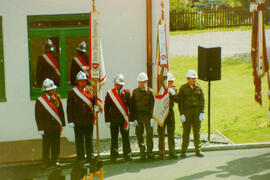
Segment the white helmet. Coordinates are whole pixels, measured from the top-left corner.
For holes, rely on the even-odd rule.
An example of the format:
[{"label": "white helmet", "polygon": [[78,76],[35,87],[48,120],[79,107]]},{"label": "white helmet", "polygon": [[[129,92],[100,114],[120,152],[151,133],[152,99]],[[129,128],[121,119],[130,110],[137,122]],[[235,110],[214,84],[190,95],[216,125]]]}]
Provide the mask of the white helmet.
[{"label": "white helmet", "polygon": [[125,84],[125,79],[123,74],[117,74],[115,77],[113,82],[120,85],[124,86]]},{"label": "white helmet", "polygon": [[144,72],[143,72],[139,73],[139,75],[137,77],[137,81],[140,82],[147,81],[148,79],[148,77],[146,73]]},{"label": "white helmet", "polygon": [[87,51],[87,45],[85,41],[81,41],[83,42],[79,43],[76,49],[76,50],[86,53]]},{"label": "white helmet", "polygon": [[191,70],[188,70],[186,77],[189,78],[196,78],[197,80],[197,77],[198,79],[197,74],[194,70],[190,69]]},{"label": "white helmet", "polygon": [[76,81],[83,80],[88,80],[86,73],[85,73],[81,71],[77,74],[76,79]]},{"label": "white helmet", "polygon": [[46,78],[43,82],[42,90],[45,91],[49,91],[57,88],[57,87],[52,80],[47,78],[47,80]]},{"label": "white helmet", "polygon": [[172,73],[168,72],[167,76],[167,80],[170,81],[175,81],[175,78]]}]

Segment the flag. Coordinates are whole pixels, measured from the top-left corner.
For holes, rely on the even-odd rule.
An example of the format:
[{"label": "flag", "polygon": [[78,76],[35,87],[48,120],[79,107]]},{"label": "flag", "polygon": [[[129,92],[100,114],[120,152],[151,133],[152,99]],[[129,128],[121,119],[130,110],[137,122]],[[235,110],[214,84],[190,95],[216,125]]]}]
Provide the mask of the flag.
[{"label": "flag", "polygon": [[90,46],[89,47],[89,80],[93,82],[95,82],[97,97],[97,104],[101,110],[102,108],[102,88],[103,86],[106,82],[106,76],[104,63],[102,47],[100,32],[100,14],[97,12],[91,12],[90,15],[90,26],[89,31],[90,29],[89,42]]},{"label": "flag", "polygon": [[250,10],[253,14],[252,38],[251,45],[251,56],[253,69],[253,73],[255,90],[255,101],[262,105],[262,79],[267,72],[268,75],[268,87],[270,87],[269,79],[269,75],[268,68],[269,70],[268,62],[266,44],[265,36],[264,23],[264,17],[263,13],[266,9],[266,7],[264,3],[260,2],[258,3],[251,3],[250,8]]},{"label": "flag", "polygon": [[164,5],[163,8],[162,20],[161,18],[159,25],[158,23],[157,36],[157,49],[156,62],[155,64],[156,68],[155,83],[156,81],[155,96],[155,100],[153,113],[153,117],[159,125],[160,126],[162,127],[167,116],[169,112],[169,95],[168,91],[167,74],[169,70],[168,51],[167,46],[166,25],[164,18]]}]

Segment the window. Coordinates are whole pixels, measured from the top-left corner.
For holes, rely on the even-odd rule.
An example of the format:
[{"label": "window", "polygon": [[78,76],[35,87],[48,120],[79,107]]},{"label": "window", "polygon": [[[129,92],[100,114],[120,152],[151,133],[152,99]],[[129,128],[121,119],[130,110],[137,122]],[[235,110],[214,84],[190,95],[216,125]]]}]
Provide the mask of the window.
[{"label": "window", "polygon": [[[55,15],[33,16],[27,16],[28,26],[29,62],[30,70],[30,94],[32,101],[42,94],[42,83],[45,78],[49,78],[53,80],[58,87],[57,92],[61,94],[62,97],[67,97],[68,90],[72,88],[74,84],[71,80],[75,78],[71,67],[75,56],[82,56],[86,63],[88,62],[89,22],[89,14],[72,14],[70,15]],[[79,47],[82,42],[86,43],[87,47],[83,50]]]},{"label": "window", "polygon": [[4,62],[3,45],[3,41],[2,24],[2,16],[0,16],[0,102],[4,102],[6,101],[5,88],[5,78],[4,74],[5,76],[4,69]]}]

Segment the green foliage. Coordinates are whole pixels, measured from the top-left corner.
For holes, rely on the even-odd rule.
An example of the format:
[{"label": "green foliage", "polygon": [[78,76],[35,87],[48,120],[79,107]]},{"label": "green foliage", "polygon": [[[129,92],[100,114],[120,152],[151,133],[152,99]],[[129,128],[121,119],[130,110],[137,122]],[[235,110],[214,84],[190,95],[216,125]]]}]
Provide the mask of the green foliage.
[{"label": "green foliage", "polygon": [[[237,58],[231,58],[223,59],[222,66],[222,81],[213,81],[211,84],[211,132],[214,133],[216,129],[217,129],[235,143],[260,142],[264,142],[269,141],[270,127],[270,121],[268,114],[269,101],[267,95],[267,89],[266,76],[263,80],[263,104],[261,108],[254,100],[254,91],[251,62],[243,61],[241,55]],[[188,69],[193,69],[197,70],[197,57],[179,57],[170,58],[171,64],[170,68],[176,79],[175,85],[178,89],[182,84],[186,83],[185,75]],[[207,110],[208,98],[207,94],[208,90],[208,82],[198,80],[198,83],[202,85],[205,95],[206,104],[205,111],[205,119],[202,124],[202,133],[207,133],[208,126],[207,117]],[[176,128],[176,134],[182,134],[182,127],[180,120],[178,109],[176,104],[175,108]]]}]

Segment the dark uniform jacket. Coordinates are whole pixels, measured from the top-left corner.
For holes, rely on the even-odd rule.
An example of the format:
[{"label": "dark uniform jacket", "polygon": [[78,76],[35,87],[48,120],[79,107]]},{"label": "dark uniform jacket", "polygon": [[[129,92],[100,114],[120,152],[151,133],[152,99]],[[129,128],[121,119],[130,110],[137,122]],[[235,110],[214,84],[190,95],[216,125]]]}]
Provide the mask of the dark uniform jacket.
[{"label": "dark uniform jacket", "polygon": [[[104,103],[105,113],[105,122],[120,123],[124,123],[125,121],[125,120],[122,114],[116,105],[111,98],[111,97],[107,91],[107,93],[105,99],[105,105]],[[120,96],[126,107],[129,112],[130,112],[131,100],[131,95],[129,90],[127,89],[125,89],[120,91]]]},{"label": "dark uniform jacket", "polygon": [[174,103],[178,103],[179,102],[177,92],[177,90],[175,86],[171,86],[173,87],[169,87],[171,88],[175,91],[175,95],[171,95],[173,94],[169,93],[169,110],[172,111],[173,111]]},{"label": "dark uniform jacket", "polygon": [[[72,59],[72,62],[70,72],[70,81],[72,85],[76,86],[76,77],[79,71],[83,71],[83,69],[81,69],[81,67],[76,63],[74,59]],[[84,60],[85,64],[87,64],[88,66],[89,62],[89,56],[85,54],[80,54],[80,57]]]},{"label": "dark uniform jacket", "polygon": [[[87,125],[93,123],[94,113],[93,114],[93,109],[90,109],[88,105],[71,89],[68,94],[67,103],[67,108],[68,122],[70,123],[72,122],[76,124],[83,125]],[[92,103],[94,107],[95,98],[94,100],[94,97]]]},{"label": "dark uniform jacket", "polygon": [[[39,130],[51,131],[60,130],[60,126],[58,122],[55,119],[45,108],[37,98],[35,106],[35,117],[38,129]],[[56,94],[54,100],[52,100],[53,103],[57,108],[61,118],[62,126],[65,126],[65,118],[62,104],[61,99],[59,94]]]},{"label": "dark uniform jacket", "polygon": [[152,118],[154,103],[154,95],[152,89],[148,87],[146,91],[138,87],[139,88],[134,89],[132,95],[132,103],[131,112],[131,116],[130,116],[132,120],[133,121],[137,119],[136,114],[136,112],[141,111],[148,112],[151,116]]},{"label": "dark uniform jacket", "polygon": [[200,112],[204,112],[204,95],[201,87],[199,84],[195,83],[194,87],[192,89],[188,83],[185,84],[181,86],[183,87],[180,88],[178,96],[179,100],[179,110],[180,114],[182,114],[187,110],[191,108],[196,108],[200,110]]},{"label": "dark uniform jacket", "polygon": [[[60,86],[60,77],[56,72],[54,68],[46,61],[42,55],[38,57],[37,67],[36,72],[36,86],[38,87],[42,87],[42,84],[45,79],[48,78],[54,81],[54,83],[58,86]],[[58,64],[59,64],[59,56],[56,54],[51,54]]]}]

